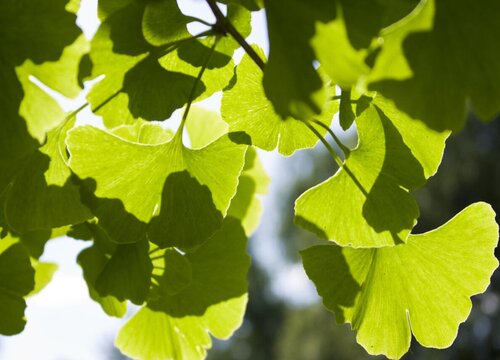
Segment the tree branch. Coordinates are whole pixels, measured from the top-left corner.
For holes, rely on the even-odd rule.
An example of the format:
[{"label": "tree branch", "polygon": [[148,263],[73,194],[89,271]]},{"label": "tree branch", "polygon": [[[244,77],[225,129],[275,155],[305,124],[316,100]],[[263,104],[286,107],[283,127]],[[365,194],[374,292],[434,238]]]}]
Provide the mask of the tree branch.
[{"label": "tree branch", "polygon": [[238,43],[245,51],[260,69],[263,71],[265,66],[264,62],[257,53],[246,41],[243,37],[238,31],[224,15],[220,9],[217,5],[215,0],[206,0],[213,13],[216,18],[215,28],[224,34],[229,33]]}]

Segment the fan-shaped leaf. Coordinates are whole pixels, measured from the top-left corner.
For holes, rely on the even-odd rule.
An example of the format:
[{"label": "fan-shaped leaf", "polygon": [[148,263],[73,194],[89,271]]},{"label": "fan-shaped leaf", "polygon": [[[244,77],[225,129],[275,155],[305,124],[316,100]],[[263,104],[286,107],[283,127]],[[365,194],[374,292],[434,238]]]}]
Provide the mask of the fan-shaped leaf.
[{"label": "fan-shaped leaf", "polygon": [[357,340],[370,354],[383,354],[390,358],[400,358],[409,348],[412,333],[421,344],[428,347],[444,348],[450,346],[457,334],[459,324],[464,321],[470,313],[471,305],[470,297],[486,290],[491,275],[498,265],[494,252],[498,239],[498,227],[495,222],[495,214],[489,205],[481,202],[468,207],[443,226],[428,233],[410,236],[406,244],[378,249],[364,249],[340,248],[336,246],[316,246],[301,252],[307,274],[314,281],[326,307],[334,312],[339,323],[348,322],[358,331]]},{"label": "fan-shaped leaf", "polygon": [[147,230],[151,240],[162,247],[171,246],[191,247],[201,243],[219,228],[235,193],[239,176],[242,170],[246,147],[234,144],[225,136],[201,149],[193,150],[184,147],[179,132],[170,142],[154,145],[148,145],[130,142],[98,129],[86,126],[71,131],[67,141],[71,155],[70,164],[73,171],[82,179],[89,178],[96,183],[91,185],[87,182],[87,188],[95,187],[94,193],[97,198],[89,205],[99,219],[99,223],[108,233],[114,241],[127,243],[140,241],[146,231],[146,223],[151,222]]}]

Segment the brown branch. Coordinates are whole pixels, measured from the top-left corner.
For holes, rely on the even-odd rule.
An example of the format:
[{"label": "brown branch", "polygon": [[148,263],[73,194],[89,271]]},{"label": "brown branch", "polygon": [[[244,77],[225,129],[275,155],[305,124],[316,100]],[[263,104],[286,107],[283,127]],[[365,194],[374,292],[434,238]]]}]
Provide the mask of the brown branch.
[{"label": "brown branch", "polygon": [[229,33],[238,43],[245,51],[260,69],[263,71],[265,66],[264,62],[257,53],[246,41],[243,37],[238,31],[224,15],[220,9],[217,5],[215,0],[206,0],[213,13],[216,18],[216,23],[213,27],[224,34]]}]

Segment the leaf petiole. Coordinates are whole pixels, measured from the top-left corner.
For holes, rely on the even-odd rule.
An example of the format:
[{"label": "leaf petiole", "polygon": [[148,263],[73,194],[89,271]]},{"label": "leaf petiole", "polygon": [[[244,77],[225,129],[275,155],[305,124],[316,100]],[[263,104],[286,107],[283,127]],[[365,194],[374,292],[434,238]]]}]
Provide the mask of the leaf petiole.
[{"label": "leaf petiole", "polygon": [[343,162],[342,160],[333,148],[326,140],[318,131],[318,130],[307,121],[302,121],[302,123],[306,125],[309,129],[311,131],[315,134],[325,147],[330,153],[337,164],[341,169],[343,166]]},{"label": "leaf petiole", "polygon": [[324,128],[332,137],[336,143],[343,152],[346,158],[348,157],[350,153],[350,149],[341,142],[341,141],[336,135],[330,127],[320,121],[315,119],[313,122]]},{"label": "leaf petiole", "polygon": [[210,61],[215,50],[217,44],[219,40],[219,37],[216,37],[205,59],[196,79],[195,79],[193,86],[189,95],[187,104],[182,117],[181,123],[177,132],[178,136],[182,136],[183,129],[189,113],[192,103],[195,98],[196,91],[203,75]]}]

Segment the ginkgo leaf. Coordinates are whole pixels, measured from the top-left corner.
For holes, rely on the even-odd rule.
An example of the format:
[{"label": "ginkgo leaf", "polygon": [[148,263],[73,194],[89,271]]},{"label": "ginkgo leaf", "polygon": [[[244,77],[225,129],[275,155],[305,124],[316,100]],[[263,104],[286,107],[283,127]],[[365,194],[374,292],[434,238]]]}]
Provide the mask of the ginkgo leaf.
[{"label": "ginkgo leaf", "polygon": [[331,240],[343,246],[348,245],[355,247],[379,247],[405,242],[419,215],[418,207],[413,197],[408,191],[422,186],[426,179],[434,174],[441,160],[448,133],[440,133],[430,130],[423,124],[396,111],[391,103],[377,96],[374,101],[356,120],[356,124],[359,136],[359,143],[336,174],[324,182],[308,190],[297,199],[295,207],[295,222],[323,238]]},{"label": "ginkgo leaf", "polygon": [[[251,262],[246,252],[246,236],[238,221],[228,217],[219,231],[193,253],[174,256],[169,250],[165,254],[164,263],[165,271],[157,276],[159,286],[157,297],[153,299],[127,322],[120,332],[116,340],[116,346],[127,356],[149,359],[203,359],[206,355],[206,349],[212,345],[209,333],[218,338],[227,338],[241,325],[247,301],[247,273]],[[182,256],[189,265],[182,261]]]},{"label": "ginkgo leaf", "polygon": [[47,132],[62,122],[66,115],[55,99],[54,99],[31,80],[31,72],[28,66],[23,65],[15,69],[17,76],[22,85],[24,96],[19,108],[19,114],[26,122],[28,133],[42,144],[45,140]]},{"label": "ginkgo leaf", "polygon": [[465,209],[446,224],[435,230],[422,234],[410,236],[407,243],[378,249],[356,249],[325,245],[313,247],[301,252],[306,272],[316,285],[326,307],[334,312],[339,323],[349,322],[357,333],[357,341],[371,354],[383,354],[390,358],[401,358],[409,349],[412,332],[418,342],[427,347],[445,348],[451,345],[457,334],[459,324],[468,318],[472,305],[470,297],[486,290],[493,272],[499,264],[493,253],[498,241],[498,226],[495,222],[495,214],[491,207],[484,203],[476,203]]},{"label": "ginkgo leaf", "polygon": [[225,135],[202,149],[192,150],[184,147],[179,132],[170,142],[154,145],[134,143],[93,127],[86,126],[74,129],[69,134],[67,141],[69,150],[71,154],[70,167],[82,180],[88,178],[87,188],[92,187],[96,198],[90,206],[99,219],[99,223],[108,233],[113,240],[122,243],[136,242],[142,239],[147,223],[151,221],[147,229],[151,241],[163,247],[172,246],[190,247],[201,243],[220,227],[223,218],[236,191],[239,176],[242,171],[246,146],[233,144]]},{"label": "ginkgo leaf", "polygon": [[34,278],[34,271],[31,265],[29,256],[22,244],[12,237],[8,236],[0,240],[0,334],[7,335],[13,335],[21,332],[24,328],[26,321],[24,317],[24,311],[26,307],[24,296],[28,295],[35,285]]},{"label": "ginkgo leaf", "polygon": [[83,56],[88,53],[90,46],[88,41],[82,33],[73,43],[65,47],[57,61],[48,61],[41,64],[35,64],[31,61],[26,61],[22,66],[23,70],[33,76],[45,85],[54,90],[69,98],[75,98],[81,92],[82,88],[78,78],[79,67]]},{"label": "ginkgo leaf", "polygon": [[[223,89],[228,85],[234,74],[234,64],[232,57],[234,51],[241,46],[231,36],[217,37],[217,44],[203,75],[203,88],[196,100],[200,100],[218,91]],[[206,38],[183,43],[178,48],[159,59],[161,66],[170,71],[196,78],[205,59],[206,55],[214,40],[212,36]],[[248,10],[236,4],[232,4],[227,6],[227,18],[237,30],[244,39],[251,33],[251,16]]]},{"label": "ginkgo leaf", "polygon": [[[439,1],[429,0],[425,10],[418,13],[419,19],[394,29],[394,33],[388,32],[387,36],[391,43],[383,45],[391,49],[381,59],[385,65],[378,68],[378,80],[369,86],[395,102],[398,108],[413,117],[421,119],[429,126],[439,130],[448,129],[457,130],[462,128],[465,122],[468,100],[477,114],[484,120],[490,120],[500,112],[500,63],[498,59],[500,52],[498,19],[497,15],[500,11],[500,2],[493,0],[477,1],[463,0],[457,1],[449,0]],[[392,73],[399,73],[404,65],[403,55],[411,70],[411,78],[393,80]],[[415,23],[425,24],[435,15],[431,31],[422,32],[420,27],[415,28]],[[409,34],[405,37],[401,51],[397,52],[396,48],[401,46],[401,34]],[[449,62],[450,56],[461,60]]]},{"label": "ginkgo leaf", "polygon": [[[229,125],[229,132],[242,132],[250,137],[252,145],[269,151],[278,147],[278,151],[284,155],[290,155],[296,150],[313,146],[317,143],[318,139],[302,122],[289,117],[285,119],[281,118],[274,110],[273,106],[266,96],[262,84],[262,73],[248,55],[244,55],[236,70],[236,85],[224,91],[221,108],[222,117]],[[328,102],[319,118],[326,124],[330,124],[332,117],[336,110],[336,103]],[[262,51],[256,48],[257,52],[262,55]],[[324,128],[319,133],[325,133]]]},{"label": "ginkgo leaf", "polygon": [[102,23],[108,16],[109,16],[119,10],[122,9],[127,6],[132,2],[136,0],[100,0],[98,3],[98,16]]},{"label": "ginkgo leaf", "polygon": [[84,221],[92,217],[91,212],[80,202],[80,193],[78,187],[72,183],[70,170],[66,164],[66,159],[64,139],[68,130],[72,128],[75,120],[71,119],[60,124],[57,128],[49,132],[46,144],[31,156],[23,169],[16,178],[12,186],[8,191],[5,204],[5,217],[10,227],[22,234],[32,230],[49,229]]}]

